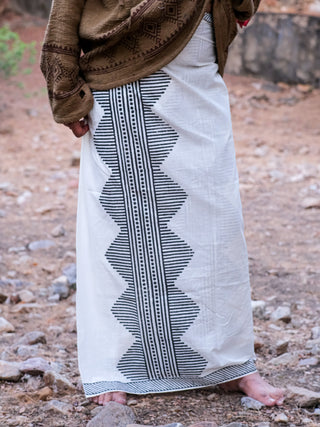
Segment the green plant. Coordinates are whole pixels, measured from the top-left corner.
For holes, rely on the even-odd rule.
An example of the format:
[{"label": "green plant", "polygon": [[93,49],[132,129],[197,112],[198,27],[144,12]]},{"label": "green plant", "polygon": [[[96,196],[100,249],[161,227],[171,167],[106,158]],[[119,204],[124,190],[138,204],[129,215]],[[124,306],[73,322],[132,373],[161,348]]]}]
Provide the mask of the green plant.
[{"label": "green plant", "polygon": [[25,54],[27,55],[29,64],[35,63],[36,50],[35,49],[35,42],[28,43],[24,43],[20,38],[18,34],[12,31],[6,26],[0,28],[0,74],[7,78],[11,76],[16,75],[18,71],[18,67],[22,60]]}]

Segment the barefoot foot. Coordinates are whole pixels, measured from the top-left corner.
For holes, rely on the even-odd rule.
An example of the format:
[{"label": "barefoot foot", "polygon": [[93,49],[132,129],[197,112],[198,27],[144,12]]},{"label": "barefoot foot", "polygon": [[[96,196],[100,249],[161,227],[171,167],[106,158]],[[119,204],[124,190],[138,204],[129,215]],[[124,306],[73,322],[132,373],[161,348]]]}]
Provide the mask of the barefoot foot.
[{"label": "barefoot foot", "polygon": [[92,398],[90,399],[95,403],[104,406],[109,402],[113,401],[121,404],[126,405],[127,399],[126,393],[122,392],[108,392]]},{"label": "barefoot foot", "polygon": [[244,377],[222,384],[221,383],[221,388],[225,391],[240,391],[252,398],[268,406],[282,405],[284,400],[284,393],[282,389],[275,388],[269,384],[257,373],[253,373]]}]

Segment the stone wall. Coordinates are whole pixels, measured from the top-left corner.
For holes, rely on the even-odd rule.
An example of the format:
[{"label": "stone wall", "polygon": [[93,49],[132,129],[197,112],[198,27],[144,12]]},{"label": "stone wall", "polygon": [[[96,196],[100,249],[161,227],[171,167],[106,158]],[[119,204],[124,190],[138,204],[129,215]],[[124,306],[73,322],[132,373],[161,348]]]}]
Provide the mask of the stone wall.
[{"label": "stone wall", "polygon": [[226,72],[238,75],[252,75],[258,77],[262,77],[275,82],[281,81],[289,83],[305,83],[320,87],[320,17],[312,16],[302,16],[286,14],[258,13],[251,24],[237,37],[231,47]]}]

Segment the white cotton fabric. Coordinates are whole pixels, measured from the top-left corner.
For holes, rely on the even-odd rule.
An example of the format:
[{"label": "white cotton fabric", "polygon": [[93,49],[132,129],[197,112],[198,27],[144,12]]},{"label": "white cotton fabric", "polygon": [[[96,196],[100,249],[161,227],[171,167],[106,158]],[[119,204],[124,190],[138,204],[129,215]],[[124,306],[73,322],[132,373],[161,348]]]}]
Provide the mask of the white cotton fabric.
[{"label": "white cotton fabric", "polygon": [[[95,144],[95,137],[98,128],[103,126],[105,110],[100,101],[104,92],[94,92],[95,102],[89,118],[90,132],[83,138],[80,171],[77,234],[77,316],[79,368],[87,397],[110,391],[120,390],[140,394],[151,392],[165,392],[214,385],[255,372],[250,289],[246,248],[229,104],[227,90],[215,61],[212,24],[204,19],[189,43],[173,61],[161,70],[169,81],[166,89],[152,107],[152,112],[178,134],[171,150],[160,166],[161,171],[182,189],[187,194],[184,201],[168,223],[168,228],[192,249],[192,256],[174,282],[174,286],[194,302],[198,311],[181,337],[182,343],[202,357],[201,371],[166,378],[156,377],[130,380],[124,370],[119,369],[119,361],[137,339],[113,313],[115,303],[127,289],[128,283],[108,260],[106,253],[119,234],[120,227],[102,205],[100,199],[104,187],[111,178],[113,171],[109,164],[104,161]],[[182,362],[177,361],[179,372],[183,371]]]}]

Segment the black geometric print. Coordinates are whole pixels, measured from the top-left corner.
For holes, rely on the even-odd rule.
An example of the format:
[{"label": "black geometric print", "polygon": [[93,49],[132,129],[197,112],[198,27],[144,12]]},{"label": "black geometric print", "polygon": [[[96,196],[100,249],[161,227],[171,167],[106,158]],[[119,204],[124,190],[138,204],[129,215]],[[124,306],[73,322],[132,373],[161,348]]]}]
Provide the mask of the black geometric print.
[{"label": "black geometric print", "polygon": [[183,376],[199,376],[207,363],[203,357],[183,342],[183,335],[194,321],[199,312],[199,308],[193,300],[175,286],[176,280],[189,263],[193,255],[191,247],[170,229],[168,223],[185,202],[187,195],[183,189],[161,170],[161,165],[174,147],[179,136],[175,130],[153,112],[153,106],[165,92],[170,82],[170,77],[161,70],[151,76],[135,82],[94,95],[104,112],[94,136],[94,141],[98,154],[111,171],[111,175],[104,187],[99,200],[105,210],[119,227],[119,233],[106,252],[106,259],[128,285],[126,289],[114,304],[112,310],[114,316],[135,336],[135,342],[119,360],[118,369],[129,381],[140,381],[175,378]]}]

